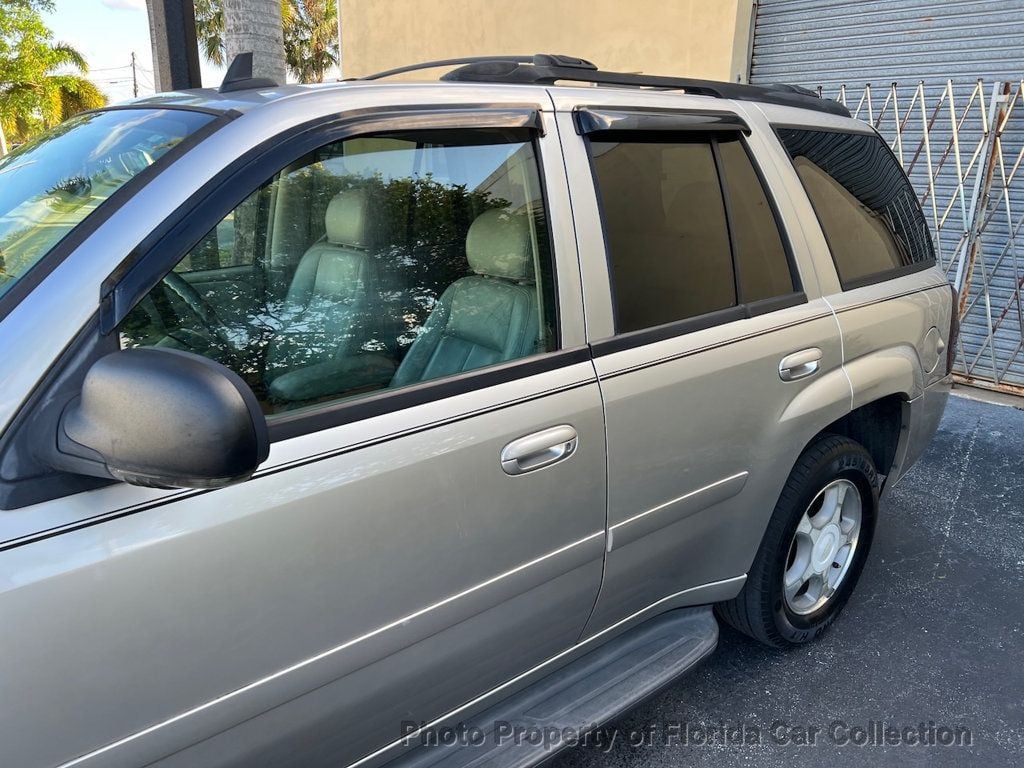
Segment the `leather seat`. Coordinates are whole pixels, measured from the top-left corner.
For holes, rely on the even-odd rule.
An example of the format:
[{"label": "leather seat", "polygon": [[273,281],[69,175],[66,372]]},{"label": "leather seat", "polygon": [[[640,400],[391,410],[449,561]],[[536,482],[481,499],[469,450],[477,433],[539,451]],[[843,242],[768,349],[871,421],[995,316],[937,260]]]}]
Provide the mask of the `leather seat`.
[{"label": "leather seat", "polygon": [[470,267],[476,274],[456,280],[444,291],[398,369],[391,383],[393,387],[408,385],[530,355],[536,351],[539,332],[537,297],[533,271],[533,250],[528,219],[524,216],[492,208],[475,219],[467,235],[466,254]]},{"label": "leather seat", "polygon": [[285,299],[282,312],[283,326],[268,350],[267,378],[272,399],[295,402],[332,395],[376,381],[385,385],[393,373],[394,366],[378,356],[363,356],[358,353],[363,345],[379,336],[374,317],[380,291],[372,252],[376,245],[372,232],[378,220],[366,192],[355,190],[339,193],[330,201],[325,215],[326,237],[311,246],[301,258]]}]

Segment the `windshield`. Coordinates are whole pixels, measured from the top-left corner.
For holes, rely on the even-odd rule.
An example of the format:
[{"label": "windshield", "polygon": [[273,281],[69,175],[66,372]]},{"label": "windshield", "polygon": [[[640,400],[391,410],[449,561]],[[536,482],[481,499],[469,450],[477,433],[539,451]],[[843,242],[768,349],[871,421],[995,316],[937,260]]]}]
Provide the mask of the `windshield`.
[{"label": "windshield", "polygon": [[180,142],[213,119],[210,114],[177,110],[148,109],[129,109],[84,114],[71,119],[0,160],[0,298],[59,242],[125,184]]}]

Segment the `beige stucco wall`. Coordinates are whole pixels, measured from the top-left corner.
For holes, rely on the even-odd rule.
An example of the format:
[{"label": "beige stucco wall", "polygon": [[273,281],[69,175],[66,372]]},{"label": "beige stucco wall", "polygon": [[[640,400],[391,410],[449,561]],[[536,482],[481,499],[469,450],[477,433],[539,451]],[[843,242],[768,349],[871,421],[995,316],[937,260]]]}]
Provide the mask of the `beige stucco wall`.
[{"label": "beige stucco wall", "polygon": [[461,56],[500,54],[564,53],[590,59],[603,69],[740,81],[747,78],[752,0],[518,0],[512,3],[499,0],[341,0],[343,77],[355,77],[407,64]]}]

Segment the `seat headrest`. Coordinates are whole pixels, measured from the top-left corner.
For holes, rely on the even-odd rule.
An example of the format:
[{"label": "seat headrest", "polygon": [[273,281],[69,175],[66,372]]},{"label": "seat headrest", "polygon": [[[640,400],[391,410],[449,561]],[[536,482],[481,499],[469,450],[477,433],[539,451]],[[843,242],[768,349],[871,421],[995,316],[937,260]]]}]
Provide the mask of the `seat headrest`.
[{"label": "seat headrest", "polygon": [[478,216],[471,225],[467,235],[466,252],[470,267],[477,274],[519,281],[531,279],[533,271],[531,238],[529,224],[525,215],[512,213],[499,209],[490,209]]},{"label": "seat headrest", "polygon": [[327,241],[331,244],[356,248],[372,248],[372,226],[369,197],[364,190],[349,190],[338,193],[329,203],[325,217]]}]

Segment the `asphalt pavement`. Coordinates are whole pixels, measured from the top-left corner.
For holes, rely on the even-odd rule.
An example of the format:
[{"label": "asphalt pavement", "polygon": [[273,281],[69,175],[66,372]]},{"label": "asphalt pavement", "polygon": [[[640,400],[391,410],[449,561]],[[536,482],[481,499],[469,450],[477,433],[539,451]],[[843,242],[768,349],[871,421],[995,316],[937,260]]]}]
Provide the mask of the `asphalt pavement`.
[{"label": "asphalt pavement", "polygon": [[608,768],[674,766],[905,766],[1023,766],[1024,758],[1024,409],[952,397],[939,431],[926,454],[884,502],[871,554],[857,589],[837,622],[820,641],[788,652],[771,651],[724,626],[716,653],[696,671],[607,728],[588,744],[560,754],[549,768]]}]

